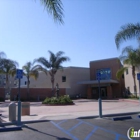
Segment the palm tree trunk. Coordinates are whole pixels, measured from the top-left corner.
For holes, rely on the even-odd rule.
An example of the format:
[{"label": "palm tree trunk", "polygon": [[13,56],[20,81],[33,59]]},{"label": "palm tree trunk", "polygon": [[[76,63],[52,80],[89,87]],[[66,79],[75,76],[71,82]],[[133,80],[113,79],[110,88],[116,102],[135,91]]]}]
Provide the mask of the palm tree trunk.
[{"label": "palm tree trunk", "polygon": [[6,84],[5,89],[5,93],[8,93],[9,91],[9,78],[7,73],[6,75]]},{"label": "palm tree trunk", "polygon": [[30,81],[29,80],[29,76],[27,76],[27,100],[29,100],[29,87]]},{"label": "palm tree trunk", "polygon": [[137,98],[137,91],[136,84],[135,71],[135,66],[132,66],[132,74],[134,82],[134,92]]},{"label": "palm tree trunk", "polygon": [[52,89],[52,94],[54,97],[54,74],[52,74],[51,77]]}]

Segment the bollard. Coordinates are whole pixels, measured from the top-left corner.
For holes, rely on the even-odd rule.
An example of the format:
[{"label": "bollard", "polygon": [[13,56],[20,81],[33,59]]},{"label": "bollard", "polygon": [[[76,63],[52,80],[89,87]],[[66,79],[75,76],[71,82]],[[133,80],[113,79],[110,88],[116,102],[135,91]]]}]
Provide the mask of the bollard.
[{"label": "bollard", "polygon": [[9,104],[9,121],[16,121],[16,104],[13,102]]}]

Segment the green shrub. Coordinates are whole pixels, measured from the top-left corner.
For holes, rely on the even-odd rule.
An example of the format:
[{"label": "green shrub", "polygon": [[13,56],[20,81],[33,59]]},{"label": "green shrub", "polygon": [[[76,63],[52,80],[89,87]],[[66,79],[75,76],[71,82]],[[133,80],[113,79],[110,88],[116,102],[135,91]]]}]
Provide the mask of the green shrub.
[{"label": "green shrub", "polygon": [[58,98],[55,97],[49,98],[48,97],[41,103],[46,104],[68,104],[73,103],[69,96],[65,96],[67,95],[63,96],[62,96]]}]

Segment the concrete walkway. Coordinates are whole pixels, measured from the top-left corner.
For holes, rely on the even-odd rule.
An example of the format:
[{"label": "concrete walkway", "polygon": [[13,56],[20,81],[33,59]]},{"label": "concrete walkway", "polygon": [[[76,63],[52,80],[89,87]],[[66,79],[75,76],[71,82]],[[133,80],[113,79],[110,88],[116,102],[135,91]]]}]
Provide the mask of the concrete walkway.
[{"label": "concrete walkway", "polygon": [[[46,106],[41,104],[43,103],[39,102],[32,102],[30,108],[30,116],[22,116],[21,120],[24,121],[44,120],[53,120],[72,119],[78,118],[80,117],[97,116],[99,115],[98,106],[98,102],[97,100],[87,99],[80,99],[78,100],[74,100],[75,105],[59,106]],[[126,113],[133,112],[140,112],[140,103],[139,101],[131,100],[127,100],[121,99],[123,100],[104,100],[102,101],[102,105],[103,115],[114,114]],[[8,122],[9,121],[8,116],[9,118],[8,112],[8,108],[9,102],[7,103],[1,103],[0,106],[0,114],[2,114],[2,119],[6,122]]]}]

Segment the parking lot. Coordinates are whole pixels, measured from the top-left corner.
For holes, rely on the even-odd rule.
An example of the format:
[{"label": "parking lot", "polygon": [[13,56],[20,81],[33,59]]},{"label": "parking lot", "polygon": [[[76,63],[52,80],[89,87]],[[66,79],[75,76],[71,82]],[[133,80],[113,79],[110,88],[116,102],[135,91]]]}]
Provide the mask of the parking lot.
[{"label": "parking lot", "polygon": [[[135,102],[131,101],[119,100],[103,100],[102,102],[103,114],[103,118],[98,118],[99,113],[98,106],[98,100],[79,99],[74,101],[75,105],[61,106],[45,106],[40,103],[42,102],[34,102],[30,104],[30,115],[26,116],[22,116],[21,121],[22,119],[23,126],[21,131],[0,132],[0,139],[5,140],[9,140],[9,138],[12,140],[18,139],[25,140],[45,140],[43,139],[52,140],[127,140],[127,133],[128,129],[132,127],[136,130],[140,130],[140,119],[138,116],[140,112],[140,105],[139,101]],[[2,114],[2,118],[5,124],[9,121],[8,116],[8,110],[9,102],[5,103],[0,103],[0,113]],[[121,120],[117,121],[113,121],[113,116],[116,117],[121,115],[121,114],[132,117],[132,119]],[[5,125],[5,129],[12,126]],[[2,124],[0,128],[3,128]]]},{"label": "parking lot", "polygon": [[[44,139],[51,140],[128,140],[127,133],[127,132],[130,127],[134,127],[136,130],[140,130],[140,118],[138,118],[138,114],[134,114],[136,115],[131,115],[132,119],[120,121],[114,121],[113,122],[112,117],[106,117],[101,119],[99,118],[88,118],[59,120],[48,121],[37,123],[33,123],[25,124],[23,125],[23,129],[20,131],[1,132],[0,135],[0,139],[5,140],[9,140],[9,138],[12,140],[18,139],[25,140],[46,140]],[[140,139],[140,138],[136,138],[139,139]]]}]

